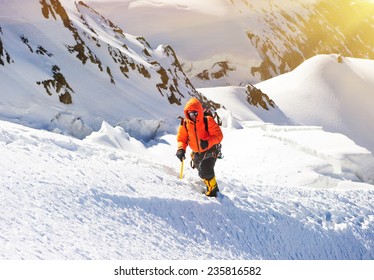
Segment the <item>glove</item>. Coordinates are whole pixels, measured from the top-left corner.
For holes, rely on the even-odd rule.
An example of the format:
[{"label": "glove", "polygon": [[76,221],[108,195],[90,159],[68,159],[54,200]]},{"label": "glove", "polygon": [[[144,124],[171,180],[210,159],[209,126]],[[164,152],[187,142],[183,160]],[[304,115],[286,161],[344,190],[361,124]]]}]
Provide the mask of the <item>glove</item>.
[{"label": "glove", "polygon": [[206,149],[208,146],[208,141],[204,140],[200,140],[200,146],[202,149]]},{"label": "glove", "polygon": [[185,158],[185,150],[181,149],[179,149],[176,154],[176,156],[181,160],[179,161],[183,161]]}]

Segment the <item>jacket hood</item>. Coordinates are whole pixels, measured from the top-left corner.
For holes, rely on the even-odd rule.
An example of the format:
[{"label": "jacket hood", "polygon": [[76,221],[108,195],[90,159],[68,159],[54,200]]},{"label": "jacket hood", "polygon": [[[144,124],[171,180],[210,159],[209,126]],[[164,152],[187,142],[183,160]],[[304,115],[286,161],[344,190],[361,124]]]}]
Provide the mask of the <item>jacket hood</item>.
[{"label": "jacket hood", "polygon": [[193,97],[187,103],[184,108],[184,113],[187,119],[190,120],[191,120],[188,115],[188,112],[191,111],[197,111],[198,113],[197,119],[196,120],[197,122],[202,120],[203,118],[203,107],[199,100],[197,98]]}]

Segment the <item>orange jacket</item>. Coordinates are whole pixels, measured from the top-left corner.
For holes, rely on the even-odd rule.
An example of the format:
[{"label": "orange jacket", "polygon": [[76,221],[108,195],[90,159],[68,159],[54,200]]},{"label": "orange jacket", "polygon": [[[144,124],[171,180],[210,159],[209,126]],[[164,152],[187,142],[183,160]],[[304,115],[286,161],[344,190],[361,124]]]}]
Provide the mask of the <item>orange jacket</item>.
[{"label": "orange jacket", "polygon": [[[188,144],[192,150],[200,153],[209,150],[213,146],[220,143],[223,139],[223,135],[221,130],[219,126],[211,116],[207,116],[208,132],[206,129],[204,121],[203,109],[202,105],[197,98],[191,98],[187,103],[184,109],[184,113],[186,117],[183,123],[179,127],[177,137],[178,149],[182,149],[186,150]],[[188,111],[197,111],[198,113],[196,120],[196,123],[191,120],[188,115]],[[200,147],[200,140],[204,140],[208,141],[208,146],[205,150]]]}]

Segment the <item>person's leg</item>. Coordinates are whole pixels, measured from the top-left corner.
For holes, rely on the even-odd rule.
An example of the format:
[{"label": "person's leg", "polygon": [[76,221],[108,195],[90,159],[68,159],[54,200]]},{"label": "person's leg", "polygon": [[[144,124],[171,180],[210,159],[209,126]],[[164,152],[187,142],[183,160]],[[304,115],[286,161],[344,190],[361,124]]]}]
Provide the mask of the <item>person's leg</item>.
[{"label": "person's leg", "polygon": [[199,162],[198,168],[199,176],[200,178],[209,180],[213,178],[215,176],[214,167],[216,162],[216,158],[212,157],[210,157],[210,158],[202,160],[203,161]]},{"label": "person's leg", "polygon": [[198,172],[199,170],[199,175],[204,181],[207,187],[207,190],[205,194],[208,196],[216,196],[218,191],[219,191],[217,183],[215,178],[214,165],[215,167],[216,158],[212,157],[202,161],[199,167]]}]

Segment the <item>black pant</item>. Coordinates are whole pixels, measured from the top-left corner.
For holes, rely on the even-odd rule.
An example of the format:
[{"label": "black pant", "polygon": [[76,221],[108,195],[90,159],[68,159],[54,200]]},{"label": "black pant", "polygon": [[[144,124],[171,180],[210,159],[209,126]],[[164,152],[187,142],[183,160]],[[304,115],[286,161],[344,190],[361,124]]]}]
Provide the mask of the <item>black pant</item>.
[{"label": "black pant", "polygon": [[213,157],[210,151],[208,151],[204,153],[194,153],[194,158],[193,163],[194,161],[194,166],[198,169],[198,173],[199,177],[203,179],[210,180],[215,176],[214,168],[217,158]]}]

